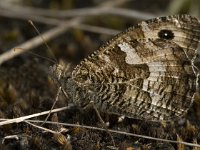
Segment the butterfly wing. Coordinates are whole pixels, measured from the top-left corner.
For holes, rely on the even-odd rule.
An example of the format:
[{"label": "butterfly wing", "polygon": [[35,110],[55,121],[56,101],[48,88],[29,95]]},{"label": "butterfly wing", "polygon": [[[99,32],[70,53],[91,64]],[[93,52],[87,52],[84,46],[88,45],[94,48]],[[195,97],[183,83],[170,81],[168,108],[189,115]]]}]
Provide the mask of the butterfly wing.
[{"label": "butterfly wing", "polygon": [[200,39],[200,23],[197,19],[187,15],[182,15],[180,16],[173,16],[158,18],[141,23],[134,27],[129,29],[125,32],[120,34],[99,50],[83,61],[73,70],[71,82],[75,90],[68,89],[68,92],[72,93],[74,101],[82,105],[86,104],[92,100],[98,108],[104,111],[118,114],[133,118],[140,118],[154,120],[167,120],[179,117],[186,113],[192,104],[197,84],[197,74],[194,63]]}]

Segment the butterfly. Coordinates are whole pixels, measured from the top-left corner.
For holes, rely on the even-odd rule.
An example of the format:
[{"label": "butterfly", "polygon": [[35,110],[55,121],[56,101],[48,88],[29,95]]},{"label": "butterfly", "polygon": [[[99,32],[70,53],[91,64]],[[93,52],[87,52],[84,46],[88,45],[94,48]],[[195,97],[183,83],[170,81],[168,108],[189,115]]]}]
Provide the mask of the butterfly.
[{"label": "butterfly", "polygon": [[170,120],[179,118],[186,114],[188,110],[192,105],[198,84],[198,70],[194,63],[197,55],[197,52],[200,48],[200,22],[197,18],[187,15],[172,15],[174,16],[161,17],[145,21],[138,24],[117,35],[96,51],[82,61],[77,65],[69,76],[63,67],[56,65],[51,69],[66,93],[68,94],[70,102],[81,107],[85,107],[92,101],[97,108],[104,112],[121,115],[131,118],[135,118],[149,120]]}]

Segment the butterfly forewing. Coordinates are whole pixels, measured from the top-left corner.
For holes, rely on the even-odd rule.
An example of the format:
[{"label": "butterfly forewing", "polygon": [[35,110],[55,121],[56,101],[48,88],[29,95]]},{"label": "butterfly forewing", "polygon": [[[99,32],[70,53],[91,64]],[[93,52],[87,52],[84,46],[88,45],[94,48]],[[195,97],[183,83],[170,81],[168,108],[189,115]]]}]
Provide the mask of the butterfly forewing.
[{"label": "butterfly forewing", "polygon": [[70,79],[64,84],[67,92],[75,103],[81,106],[87,105],[90,101],[94,101],[95,105],[101,110],[109,113],[113,113],[133,118],[137,118],[155,120],[168,120],[179,117],[186,113],[192,103],[196,88],[197,78],[197,72],[195,72],[194,60],[196,56],[196,52],[200,41],[200,23],[197,19],[187,15],[176,15],[178,16],[173,16],[158,18],[143,22],[118,35],[78,65],[74,70]]}]

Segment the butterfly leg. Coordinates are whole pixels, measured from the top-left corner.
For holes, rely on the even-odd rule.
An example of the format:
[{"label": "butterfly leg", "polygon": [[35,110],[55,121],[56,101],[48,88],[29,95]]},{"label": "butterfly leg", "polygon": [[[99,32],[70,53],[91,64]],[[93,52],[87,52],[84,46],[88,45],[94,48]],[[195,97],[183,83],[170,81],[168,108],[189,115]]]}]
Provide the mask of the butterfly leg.
[{"label": "butterfly leg", "polygon": [[88,107],[92,107],[95,111],[100,122],[102,126],[106,131],[107,133],[110,137],[112,141],[113,146],[115,146],[116,145],[113,137],[109,131],[108,130],[108,126],[107,125],[102,118],[97,108],[94,104],[94,101],[89,101],[91,102],[82,109],[87,109]]}]

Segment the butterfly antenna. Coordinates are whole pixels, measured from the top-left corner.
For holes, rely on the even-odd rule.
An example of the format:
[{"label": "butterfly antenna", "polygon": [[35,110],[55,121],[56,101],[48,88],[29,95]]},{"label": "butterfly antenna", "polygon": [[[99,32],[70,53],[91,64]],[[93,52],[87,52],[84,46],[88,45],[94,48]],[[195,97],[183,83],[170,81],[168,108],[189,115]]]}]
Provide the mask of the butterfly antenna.
[{"label": "butterfly antenna", "polygon": [[[53,59],[39,55],[39,54],[29,51],[25,52],[28,53],[38,57],[49,61],[53,63],[55,63],[57,62],[53,60]],[[18,48],[14,48],[13,50],[15,51],[22,50],[24,49]]]},{"label": "butterfly antenna", "polygon": [[[57,65],[58,63],[58,62],[55,56],[52,51],[52,50],[48,45],[45,39],[40,32],[36,27],[32,21],[30,20],[27,21],[33,26],[33,27],[37,33],[39,36],[40,34],[40,36],[44,43],[47,48],[47,49],[49,53],[53,58],[54,62],[53,60],[54,64],[56,62]],[[33,53],[34,55],[39,56],[39,55]],[[42,57],[40,58],[45,58],[43,57]],[[49,58],[48,60],[50,60]],[[51,59],[51,61],[52,61],[52,60]]]}]

